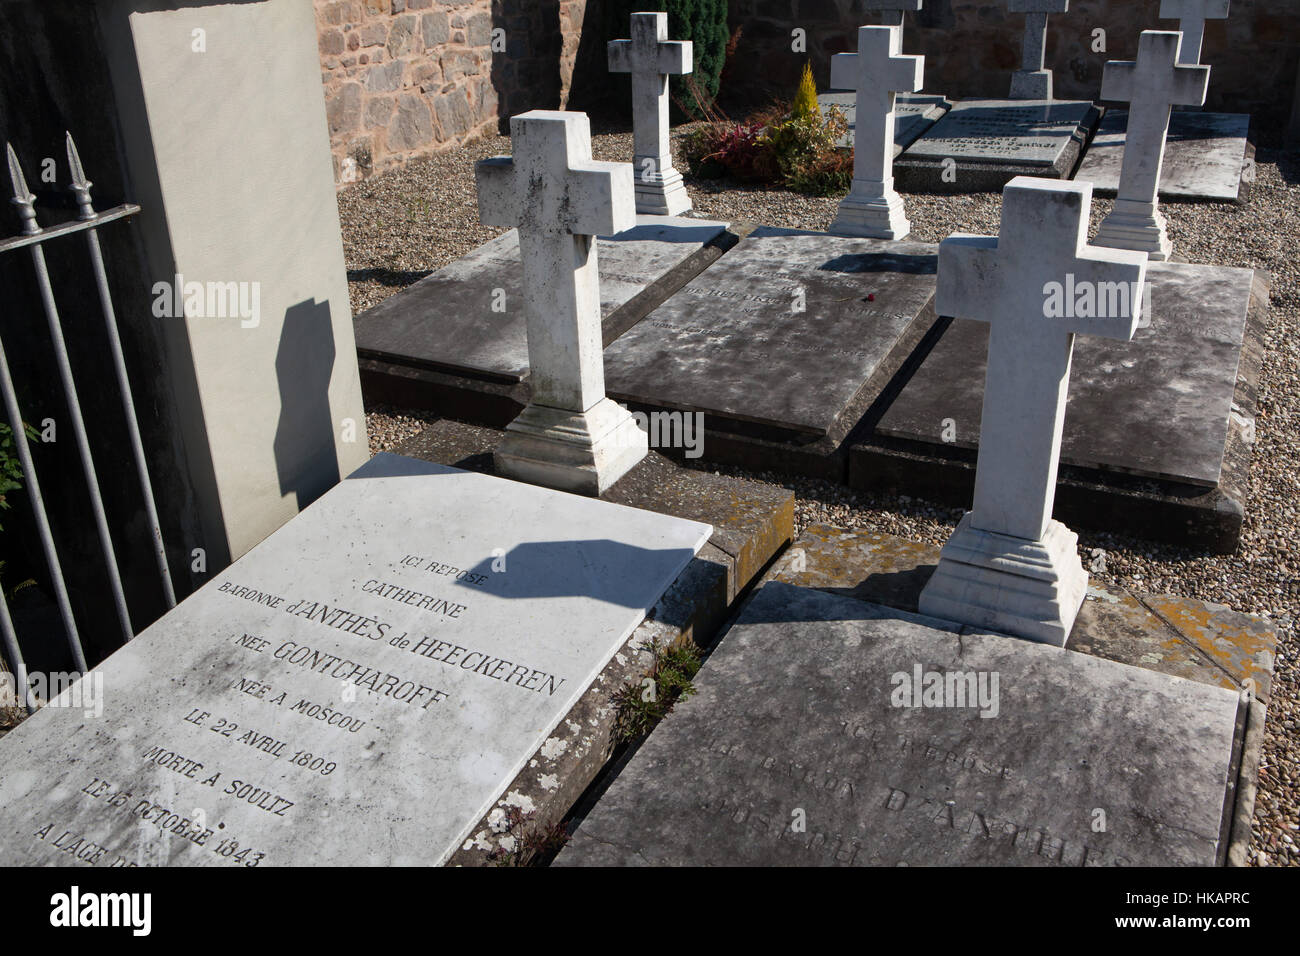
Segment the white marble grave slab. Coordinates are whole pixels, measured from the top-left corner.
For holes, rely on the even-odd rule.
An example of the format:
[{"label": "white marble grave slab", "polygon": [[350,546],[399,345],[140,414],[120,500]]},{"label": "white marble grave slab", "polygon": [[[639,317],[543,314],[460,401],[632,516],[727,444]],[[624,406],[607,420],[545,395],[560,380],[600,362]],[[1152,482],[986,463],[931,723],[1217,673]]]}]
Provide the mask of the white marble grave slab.
[{"label": "white marble grave slab", "polygon": [[439,865],[455,850],[707,539],[710,526],[385,453],[354,473],[64,693],[59,703],[102,680],[102,715],[83,707],[47,706],[0,741],[0,864],[341,865]]}]

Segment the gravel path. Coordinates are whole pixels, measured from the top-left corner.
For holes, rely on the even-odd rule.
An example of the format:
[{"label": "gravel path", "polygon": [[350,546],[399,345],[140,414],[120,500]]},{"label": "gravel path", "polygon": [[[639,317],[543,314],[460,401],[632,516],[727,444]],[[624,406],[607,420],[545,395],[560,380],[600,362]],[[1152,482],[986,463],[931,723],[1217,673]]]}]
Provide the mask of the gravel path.
[{"label": "gravel path", "polygon": [[[1237,610],[1269,615],[1280,631],[1277,670],[1267,725],[1251,855],[1254,864],[1300,864],[1300,704],[1296,622],[1300,617],[1300,556],[1293,545],[1300,537],[1300,267],[1300,157],[1260,149],[1251,199],[1246,205],[1163,204],[1176,254],[1192,261],[1262,269],[1272,274],[1271,303],[1247,511],[1240,549],[1232,556],[1211,556],[1114,534],[1080,533],[1080,545],[1094,576],[1108,583],[1145,592],[1178,594],[1225,604]],[[345,190],[339,197],[353,308],[357,313],[501,232],[477,223],[472,161],[510,151],[507,137],[496,137],[404,168]],[[790,488],[797,494],[796,531],[816,521],[877,530],[938,544],[946,540],[961,512],[900,495],[864,494],[824,482],[723,469]],[[814,198],[776,189],[738,188],[734,185],[686,178],[696,215],[730,221],[746,219],[777,226],[823,229],[831,223],[838,198]],[[905,196],[914,240],[938,242],[954,231],[997,234],[1001,195],[943,196],[912,194]],[[426,418],[410,411],[376,408],[367,411],[372,452],[382,450],[419,431]],[[631,156],[631,134],[621,132],[593,135],[594,158],[625,161]],[[1110,200],[1094,200],[1093,230],[1110,208]],[[1095,548],[1105,552],[1103,562],[1094,560]]]}]

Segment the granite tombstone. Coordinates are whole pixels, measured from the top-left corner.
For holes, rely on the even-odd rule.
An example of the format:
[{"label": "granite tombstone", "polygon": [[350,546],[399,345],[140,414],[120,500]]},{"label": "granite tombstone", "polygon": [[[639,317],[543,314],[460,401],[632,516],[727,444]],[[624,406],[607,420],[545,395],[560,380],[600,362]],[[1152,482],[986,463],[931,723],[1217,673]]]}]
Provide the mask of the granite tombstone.
[{"label": "granite tombstone", "polygon": [[894,176],[899,187],[907,191],[946,192],[973,192],[999,190],[1018,174],[1065,180],[1071,176],[1101,114],[1092,102],[970,99],[959,101],[894,162]]}]

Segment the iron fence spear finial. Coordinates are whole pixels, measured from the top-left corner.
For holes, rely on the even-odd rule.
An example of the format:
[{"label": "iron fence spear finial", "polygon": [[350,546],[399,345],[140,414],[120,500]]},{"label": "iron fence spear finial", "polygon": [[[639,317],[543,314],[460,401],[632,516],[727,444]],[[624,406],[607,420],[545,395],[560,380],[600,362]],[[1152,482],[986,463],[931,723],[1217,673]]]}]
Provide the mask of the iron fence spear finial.
[{"label": "iron fence spear finial", "polygon": [[77,150],[71,134],[66,132],[66,143],[67,153],[72,179],[71,189],[76,196],[79,206],[79,219],[85,221],[95,218],[96,214],[91,203],[90,190],[93,183],[87,179]]},{"label": "iron fence spear finial", "polygon": [[19,161],[11,143],[6,143],[9,170],[14,196],[11,201],[18,208],[22,223],[22,229],[25,234],[31,235],[39,232],[34,207],[36,196],[30,192]]}]

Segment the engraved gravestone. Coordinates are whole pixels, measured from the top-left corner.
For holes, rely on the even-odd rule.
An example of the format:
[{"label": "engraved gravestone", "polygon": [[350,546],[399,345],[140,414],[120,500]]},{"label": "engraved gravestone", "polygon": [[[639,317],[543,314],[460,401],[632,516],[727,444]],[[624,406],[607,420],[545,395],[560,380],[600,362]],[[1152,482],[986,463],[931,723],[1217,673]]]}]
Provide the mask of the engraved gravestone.
[{"label": "engraved gravestone", "polygon": [[901,188],[911,191],[968,191],[998,190],[1018,174],[1058,179],[1070,178],[1083,146],[1100,116],[1092,102],[1074,101],[960,100],[894,162],[895,180]]},{"label": "engraved gravestone", "polygon": [[[914,142],[953,105],[944,96],[937,94],[914,93],[896,95],[894,110],[894,143],[893,154],[895,158]],[[824,115],[829,107],[836,107],[843,112],[848,129],[837,141],[837,147],[852,148],[855,133],[856,117],[856,93],[832,90],[818,95],[818,103]]]},{"label": "engraved gravestone", "polygon": [[[1194,199],[1220,201],[1237,201],[1244,198],[1243,189],[1250,179],[1250,165],[1253,149],[1248,140],[1251,116],[1239,113],[1207,113],[1186,109],[1174,111],[1171,115],[1161,169],[1158,193],[1160,198]],[[1097,195],[1115,194],[1119,184],[1129,117],[1128,110],[1109,109],[1101,122],[1074,178],[1092,182]]]},{"label": "engraved gravestone", "polygon": [[1040,644],[1033,644],[814,590],[769,581],[760,588],[694,679],[695,695],[676,705],[606,790],[556,860],[556,865],[1005,866],[1215,865],[1224,859],[1234,805],[1234,745],[1240,697],[1229,690]]},{"label": "engraved gravestone", "polygon": [[67,705],[80,683],[0,740],[0,863],[123,865],[437,865],[452,854],[706,540],[709,526],[447,467],[383,454],[353,474],[105,661],[91,675],[104,689],[101,715]]}]

